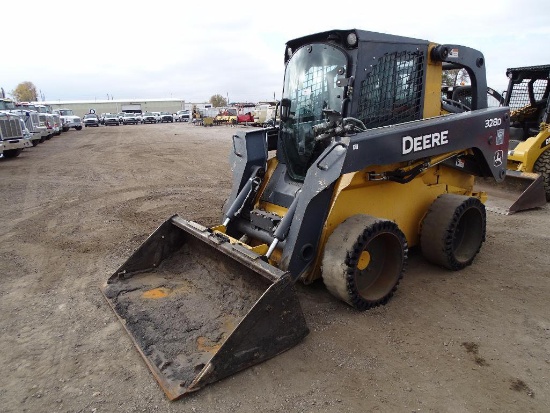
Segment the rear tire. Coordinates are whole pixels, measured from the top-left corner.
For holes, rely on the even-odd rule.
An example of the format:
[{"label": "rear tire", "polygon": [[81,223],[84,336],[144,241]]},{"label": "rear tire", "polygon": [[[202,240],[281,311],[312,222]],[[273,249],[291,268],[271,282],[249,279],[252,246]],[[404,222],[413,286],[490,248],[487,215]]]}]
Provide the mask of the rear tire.
[{"label": "rear tire", "polygon": [[550,149],[548,149],[541,154],[535,163],[533,169],[536,172],[542,175],[543,179],[543,183],[547,202],[550,201]]},{"label": "rear tire", "polygon": [[436,199],[430,207],[423,222],[420,237],[420,245],[423,255],[428,261],[454,271],[462,269],[471,264],[485,240],[486,230],[486,214],[485,207],[478,198],[454,194],[443,194]]},{"label": "rear tire", "polygon": [[325,247],[322,263],[322,273],[324,284],[333,295],[359,310],[366,310],[377,306],[386,304],[393,295],[403,275],[407,259],[408,248],[405,236],[394,222],[367,215],[354,215],[339,225],[330,236]]}]

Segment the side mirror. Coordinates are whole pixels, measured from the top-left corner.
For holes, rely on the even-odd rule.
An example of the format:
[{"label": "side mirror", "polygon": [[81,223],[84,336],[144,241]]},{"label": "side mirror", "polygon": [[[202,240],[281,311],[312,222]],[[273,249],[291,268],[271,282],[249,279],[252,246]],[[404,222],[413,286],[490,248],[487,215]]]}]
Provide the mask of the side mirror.
[{"label": "side mirror", "polygon": [[286,98],[282,98],[280,105],[280,119],[283,121],[287,121],[290,117],[290,111],[291,103],[290,99]]}]

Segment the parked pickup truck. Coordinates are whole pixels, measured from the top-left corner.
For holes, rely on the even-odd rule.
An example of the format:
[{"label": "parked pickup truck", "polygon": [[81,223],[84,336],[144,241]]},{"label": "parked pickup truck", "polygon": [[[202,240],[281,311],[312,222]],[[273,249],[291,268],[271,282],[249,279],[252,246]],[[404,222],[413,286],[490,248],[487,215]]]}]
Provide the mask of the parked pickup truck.
[{"label": "parked pickup truck", "polygon": [[171,114],[168,112],[161,112],[160,114],[161,120],[159,120],[163,123],[164,122],[168,122],[173,123],[174,121],[172,114]]},{"label": "parked pickup truck", "polygon": [[142,116],[142,122],[145,123],[157,123],[157,119],[155,115],[151,112],[144,112]]},{"label": "parked pickup truck", "polygon": [[189,110],[181,110],[179,111],[173,115],[174,121],[179,122],[190,122],[191,120],[191,111]]},{"label": "parked pickup truck", "polygon": [[123,119],[123,123],[124,125],[133,124],[135,125],[141,122],[138,116],[138,114],[132,113],[125,113]]}]

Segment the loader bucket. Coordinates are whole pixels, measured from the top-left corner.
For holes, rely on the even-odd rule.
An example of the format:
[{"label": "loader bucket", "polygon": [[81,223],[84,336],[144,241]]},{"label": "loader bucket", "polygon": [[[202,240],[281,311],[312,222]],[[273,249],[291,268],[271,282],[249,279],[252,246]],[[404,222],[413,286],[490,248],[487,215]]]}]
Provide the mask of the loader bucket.
[{"label": "loader bucket", "polygon": [[488,198],[486,204],[486,208],[491,211],[506,215],[521,211],[544,206],[546,203],[546,197],[543,182],[543,177],[537,173],[530,173],[507,170],[504,181],[497,183],[489,178],[485,179],[481,179],[476,182],[476,190],[486,191]]},{"label": "loader bucket", "polygon": [[126,329],[143,358],[169,399],[174,400],[241,370],[266,360],[298,344],[309,331],[289,273],[284,272],[263,261],[258,255],[241,245],[229,243],[227,237],[175,215],[163,223],[109,279],[102,289],[104,295]]}]

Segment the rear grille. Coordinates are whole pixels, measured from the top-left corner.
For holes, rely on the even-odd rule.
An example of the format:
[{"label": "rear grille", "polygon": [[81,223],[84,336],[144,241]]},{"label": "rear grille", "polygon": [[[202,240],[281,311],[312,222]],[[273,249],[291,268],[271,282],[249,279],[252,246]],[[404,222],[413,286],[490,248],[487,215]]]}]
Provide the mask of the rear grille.
[{"label": "rear grille", "polygon": [[22,133],[21,126],[19,119],[0,119],[0,124],[1,136],[4,140],[12,138],[18,138],[22,137]]},{"label": "rear grille", "polygon": [[424,54],[420,52],[410,52],[406,51],[386,54],[379,58],[360,85],[360,99],[357,117],[369,128],[384,126],[409,121],[422,119],[422,101]]}]

